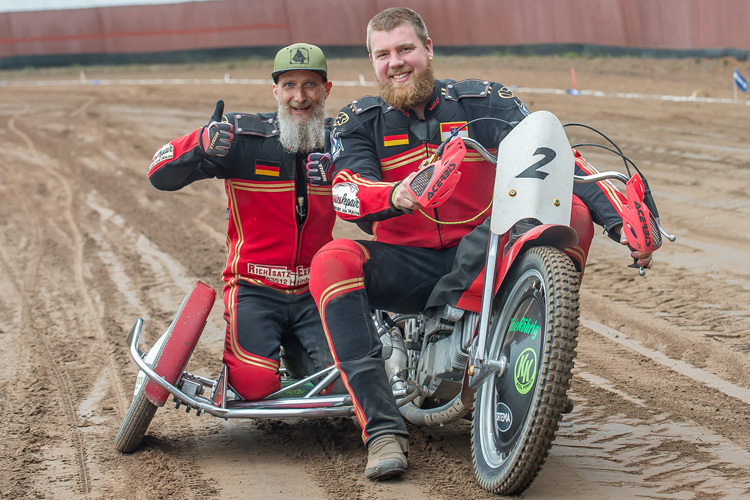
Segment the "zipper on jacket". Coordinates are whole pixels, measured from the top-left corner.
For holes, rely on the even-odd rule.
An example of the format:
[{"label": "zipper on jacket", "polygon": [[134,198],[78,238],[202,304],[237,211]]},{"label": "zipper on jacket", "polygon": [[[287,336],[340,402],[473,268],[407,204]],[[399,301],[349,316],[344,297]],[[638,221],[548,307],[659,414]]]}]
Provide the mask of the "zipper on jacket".
[{"label": "zipper on jacket", "polygon": [[[297,224],[297,231],[296,246],[294,258],[294,273],[298,268],[298,262],[304,227],[309,211],[309,193],[307,188],[305,162],[308,155],[297,154],[295,158],[295,171],[294,180],[295,184],[294,197],[294,201]],[[295,287],[300,285],[296,282],[300,278],[295,273]]]}]

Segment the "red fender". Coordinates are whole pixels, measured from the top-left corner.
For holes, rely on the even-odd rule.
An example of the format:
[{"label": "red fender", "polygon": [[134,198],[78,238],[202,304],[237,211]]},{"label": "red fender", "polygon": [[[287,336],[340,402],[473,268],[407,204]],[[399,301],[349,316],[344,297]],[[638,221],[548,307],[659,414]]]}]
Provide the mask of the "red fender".
[{"label": "red fender", "polygon": [[[171,384],[176,385],[183,372],[205,326],[211,309],[215,301],[216,293],[213,289],[204,283],[198,281],[192,291],[185,299],[180,309],[176,314],[168,330],[167,339],[154,362],[153,370]],[[169,395],[168,391],[149,379],[145,389],[147,398],[155,405],[160,407],[164,405]]]},{"label": "red fender", "polygon": [[[531,246],[549,246],[565,250],[578,244],[579,238],[576,230],[569,226],[552,224],[538,225],[524,233],[513,245],[506,255],[500,255],[496,276],[494,294],[498,290],[505,276],[518,255]],[[484,276],[484,268],[467,291],[463,293],[456,305],[458,308],[479,313],[481,307],[481,299]],[[500,252],[505,248],[508,238],[507,232],[501,239],[499,248]]]},{"label": "red fender", "polygon": [[506,255],[502,258],[496,275],[495,290],[496,293],[505,276],[518,255],[519,255],[527,248],[531,246],[548,246],[557,248],[563,251],[568,248],[574,246],[578,243],[578,236],[575,230],[569,226],[561,225],[546,224],[537,226],[526,232],[516,241]]}]

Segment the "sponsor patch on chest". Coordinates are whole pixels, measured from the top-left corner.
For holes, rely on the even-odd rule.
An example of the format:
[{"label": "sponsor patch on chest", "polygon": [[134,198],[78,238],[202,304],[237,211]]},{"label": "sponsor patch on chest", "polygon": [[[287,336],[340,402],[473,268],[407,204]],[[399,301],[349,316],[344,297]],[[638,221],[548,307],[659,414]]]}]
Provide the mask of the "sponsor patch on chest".
[{"label": "sponsor patch on chest", "polygon": [[340,155],[344,150],[343,144],[339,136],[339,132],[335,129],[330,138],[331,142],[332,157],[334,161],[337,160]]}]

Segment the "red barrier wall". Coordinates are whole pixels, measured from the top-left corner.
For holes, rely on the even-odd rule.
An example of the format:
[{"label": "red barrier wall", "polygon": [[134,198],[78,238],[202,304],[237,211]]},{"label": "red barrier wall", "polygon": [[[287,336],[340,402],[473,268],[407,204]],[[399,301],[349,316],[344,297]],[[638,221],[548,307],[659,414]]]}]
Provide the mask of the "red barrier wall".
[{"label": "red barrier wall", "polygon": [[397,5],[410,6],[423,15],[437,47],[504,46],[572,44],[634,48],[681,50],[730,49],[750,52],[750,2],[745,0],[404,0],[400,2],[377,0],[293,0],[279,1],[257,0],[224,0],[161,5],[92,8],[68,10],[0,13],[0,59],[9,57],[72,54],[123,54],[178,51],[239,47],[279,47],[295,41],[305,41],[325,46],[364,46],[366,23],[372,15],[386,7]]}]

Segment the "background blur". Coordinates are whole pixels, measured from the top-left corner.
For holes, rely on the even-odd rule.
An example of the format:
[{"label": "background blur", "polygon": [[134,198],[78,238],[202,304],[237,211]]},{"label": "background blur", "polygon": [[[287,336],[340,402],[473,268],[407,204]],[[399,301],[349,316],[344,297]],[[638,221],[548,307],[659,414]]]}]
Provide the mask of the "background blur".
[{"label": "background blur", "polygon": [[440,53],[491,53],[504,52],[541,54],[568,51],[593,55],[702,56],[730,56],[746,61],[750,52],[750,3],[746,0],[460,0],[209,0],[185,1],[141,0],[0,0],[0,68],[80,64],[194,61],[213,57],[270,56],[280,47],[300,40],[319,45],[331,56],[364,56],[365,23],[378,11],[396,5],[414,7],[424,18]]}]

